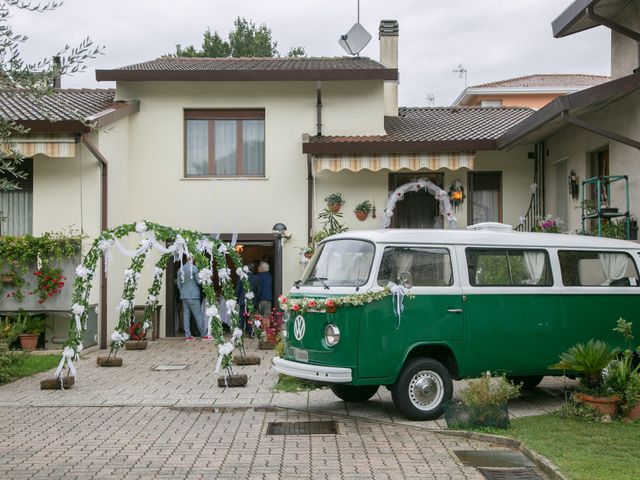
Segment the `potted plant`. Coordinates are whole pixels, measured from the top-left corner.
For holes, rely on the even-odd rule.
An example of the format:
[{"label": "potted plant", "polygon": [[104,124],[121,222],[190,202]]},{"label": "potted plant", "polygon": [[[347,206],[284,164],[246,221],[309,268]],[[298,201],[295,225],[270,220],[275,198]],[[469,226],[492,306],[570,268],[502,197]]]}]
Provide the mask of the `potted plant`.
[{"label": "potted plant", "polygon": [[603,415],[615,415],[617,411],[617,404],[620,399],[619,395],[614,395],[612,391],[604,382],[603,371],[618,354],[618,349],[611,350],[607,344],[599,340],[592,339],[585,343],[579,343],[560,354],[560,361],[549,368],[563,370],[576,373],[580,376],[581,390],[573,394],[575,399],[598,410]]},{"label": "potted plant", "polygon": [[[614,393],[620,397],[619,407],[622,412],[629,418],[633,420],[640,418],[640,365],[634,365],[634,354],[632,350],[632,343],[634,337],[632,333],[632,322],[626,322],[624,319],[620,318],[614,331],[622,333],[629,347],[619,357],[612,360],[607,367],[605,371],[605,384]],[[640,346],[637,351],[640,355]]]},{"label": "potted plant", "polygon": [[125,342],[125,350],[144,350],[148,347],[148,342],[145,337],[146,337],[146,332],[142,323],[132,318],[131,322],[129,329],[129,338],[131,339]]},{"label": "potted plant", "polygon": [[278,335],[280,334],[284,321],[284,316],[282,312],[273,309],[268,317],[261,317],[256,314],[256,320],[260,321],[263,329],[266,333],[266,341],[259,341],[259,349],[264,350],[272,350],[278,341]]},{"label": "potted plant", "polygon": [[341,194],[342,193],[332,193],[324,199],[327,204],[327,208],[333,213],[337,213],[345,202]]},{"label": "potted plant", "polygon": [[366,200],[362,202],[358,204],[357,204],[354,210],[356,216],[360,221],[364,221],[367,217],[371,210],[372,206],[370,202],[371,201]]},{"label": "potted plant", "polygon": [[45,330],[45,315],[30,315],[23,312],[19,312],[16,322],[16,327],[21,333],[17,336],[19,337],[22,350],[26,352],[33,352],[36,348],[40,334]]},{"label": "potted plant", "polygon": [[594,201],[590,199],[586,199],[582,201],[581,205],[584,211],[584,214],[588,216],[594,215],[597,213]]},{"label": "potted plant", "polygon": [[461,401],[459,403],[451,402],[445,406],[445,417],[449,428],[470,428],[483,427],[508,428],[509,424],[507,401],[520,395],[521,385],[515,385],[504,376],[492,377],[491,372],[487,372],[479,378],[470,380],[460,394]]}]

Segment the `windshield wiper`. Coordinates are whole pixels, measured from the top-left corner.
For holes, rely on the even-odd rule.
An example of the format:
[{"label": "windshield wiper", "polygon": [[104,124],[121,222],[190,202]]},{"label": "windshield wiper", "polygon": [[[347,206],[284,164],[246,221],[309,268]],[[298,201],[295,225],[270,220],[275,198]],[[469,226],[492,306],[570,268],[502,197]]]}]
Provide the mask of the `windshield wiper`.
[{"label": "windshield wiper", "polygon": [[325,277],[312,277],[308,280],[315,281],[315,280],[319,281],[323,286],[325,290],[326,289],[329,290],[330,288],[326,282],[325,281],[329,279]]},{"label": "windshield wiper", "polygon": [[295,289],[300,289],[300,286],[302,282],[302,280],[298,280],[296,281],[295,281],[293,285],[297,288]]}]

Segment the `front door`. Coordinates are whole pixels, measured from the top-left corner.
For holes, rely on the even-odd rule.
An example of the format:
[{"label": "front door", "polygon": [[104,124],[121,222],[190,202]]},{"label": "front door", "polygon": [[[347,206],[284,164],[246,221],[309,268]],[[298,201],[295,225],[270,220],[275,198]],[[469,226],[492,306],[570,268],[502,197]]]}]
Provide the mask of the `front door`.
[{"label": "front door", "polygon": [[[395,209],[392,219],[392,228],[442,228],[439,210],[438,203],[434,197],[424,189],[416,192],[407,192],[402,200],[397,203]],[[389,188],[391,192],[403,185],[423,178],[427,179],[442,188],[444,173],[391,173],[389,176]]]}]

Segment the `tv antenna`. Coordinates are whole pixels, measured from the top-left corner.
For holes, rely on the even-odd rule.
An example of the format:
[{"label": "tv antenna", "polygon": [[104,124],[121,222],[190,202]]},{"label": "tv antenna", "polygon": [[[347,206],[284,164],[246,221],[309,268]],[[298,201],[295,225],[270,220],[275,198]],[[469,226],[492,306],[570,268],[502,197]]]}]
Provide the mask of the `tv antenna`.
[{"label": "tv antenna", "polygon": [[360,0],[357,0],[357,21],[346,34],[341,35],[338,43],[349,55],[357,56],[366,46],[371,40],[372,36],[360,23]]},{"label": "tv antenna", "polygon": [[428,107],[435,107],[435,96],[433,93],[429,93],[426,98]]},{"label": "tv antenna", "polygon": [[461,64],[459,64],[456,69],[453,70],[453,73],[457,73],[458,74],[458,78],[462,78],[464,75],[465,90],[467,87],[467,69]]}]

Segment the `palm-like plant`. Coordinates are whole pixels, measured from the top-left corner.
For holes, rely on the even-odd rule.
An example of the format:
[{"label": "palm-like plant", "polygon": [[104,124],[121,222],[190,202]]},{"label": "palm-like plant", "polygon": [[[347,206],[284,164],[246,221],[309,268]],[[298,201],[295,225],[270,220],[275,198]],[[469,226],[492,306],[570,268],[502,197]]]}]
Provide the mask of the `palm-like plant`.
[{"label": "palm-like plant", "polygon": [[581,376],[581,381],[588,389],[597,391],[602,386],[603,378],[602,373],[612,359],[613,360],[618,354],[618,349],[611,350],[605,342],[598,340],[591,339],[586,344],[579,343],[560,354],[560,362],[549,368],[555,369],[566,370],[576,372]]}]

